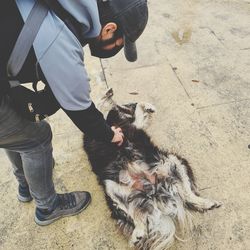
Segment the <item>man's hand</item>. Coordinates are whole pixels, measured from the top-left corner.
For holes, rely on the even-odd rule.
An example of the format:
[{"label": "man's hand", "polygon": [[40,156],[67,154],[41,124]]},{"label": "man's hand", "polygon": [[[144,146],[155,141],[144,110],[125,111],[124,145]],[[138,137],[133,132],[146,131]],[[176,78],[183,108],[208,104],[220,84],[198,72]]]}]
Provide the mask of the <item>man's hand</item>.
[{"label": "man's hand", "polygon": [[119,128],[117,128],[113,126],[111,128],[114,132],[114,136],[111,142],[117,144],[119,146],[121,146],[123,143],[124,134],[122,133],[122,129],[118,127]]}]

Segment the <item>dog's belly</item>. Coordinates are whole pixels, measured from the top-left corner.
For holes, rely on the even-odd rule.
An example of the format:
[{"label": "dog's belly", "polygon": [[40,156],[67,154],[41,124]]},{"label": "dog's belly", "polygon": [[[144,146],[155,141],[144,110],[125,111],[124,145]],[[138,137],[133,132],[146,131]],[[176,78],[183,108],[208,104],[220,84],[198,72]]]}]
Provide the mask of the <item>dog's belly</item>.
[{"label": "dog's belly", "polygon": [[124,185],[126,185],[134,189],[138,190],[145,191],[145,184],[148,184],[155,185],[156,179],[156,177],[154,173],[153,175],[149,169],[149,167],[145,162],[141,161],[136,161],[132,163],[129,163],[126,170],[121,170],[119,174],[119,182]]}]

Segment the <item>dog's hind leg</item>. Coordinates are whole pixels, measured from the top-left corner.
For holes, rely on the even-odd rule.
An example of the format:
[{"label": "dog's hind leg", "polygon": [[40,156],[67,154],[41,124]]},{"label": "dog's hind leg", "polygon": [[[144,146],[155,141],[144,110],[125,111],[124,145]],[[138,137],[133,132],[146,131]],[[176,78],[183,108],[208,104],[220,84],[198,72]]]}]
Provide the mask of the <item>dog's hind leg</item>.
[{"label": "dog's hind leg", "polygon": [[134,245],[138,244],[146,235],[147,233],[147,213],[144,213],[137,208],[136,203],[137,202],[131,201],[133,202],[129,202],[129,196],[131,195],[132,189],[128,186],[122,185],[111,180],[104,180],[105,188],[106,193],[114,203],[115,208],[121,210],[126,214],[128,218],[132,219],[134,225],[134,229],[131,233],[131,243]]},{"label": "dog's hind leg", "polygon": [[179,173],[181,181],[178,182],[177,187],[180,192],[180,189],[186,205],[188,207],[191,209],[196,210],[200,212],[203,212],[207,210],[211,210],[211,209],[220,207],[222,205],[220,202],[204,198],[201,197],[195,194],[191,187],[193,185],[192,184],[187,173],[187,169],[186,166],[181,164],[177,168],[177,172]]},{"label": "dog's hind leg", "polygon": [[195,193],[194,184],[188,174],[188,166],[185,166],[176,156],[172,155],[168,157],[175,166],[175,170],[177,177],[178,180],[176,184],[178,191],[185,203],[185,204],[188,208],[202,212],[213,209],[214,208],[220,207],[222,205],[220,202],[200,197]]},{"label": "dog's hind leg", "polygon": [[121,210],[128,215],[128,211],[127,200],[130,192],[129,187],[125,186],[122,186],[115,182],[111,180],[105,180],[104,183],[105,187],[105,191],[106,193],[113,202],[114,203],[114,207]]}]

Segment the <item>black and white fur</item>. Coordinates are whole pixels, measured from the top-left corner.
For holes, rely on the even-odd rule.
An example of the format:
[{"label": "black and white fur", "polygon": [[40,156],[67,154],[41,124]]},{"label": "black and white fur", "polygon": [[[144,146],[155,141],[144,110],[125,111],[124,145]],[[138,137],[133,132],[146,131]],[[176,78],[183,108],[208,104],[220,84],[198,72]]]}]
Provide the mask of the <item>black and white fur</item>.
[{"label": "black and white fur", "polygon": [[111,97],[113,91],[109,91],[103,99],[99,106],[109,111],[107,117],[107,122],[113,126],[121,127],[126,138],[124,144],[120,147],[113,144],[97,141],[87,137],[84,140],[84,148],[94,171],[104,188],[108,203],[112,212],[112,217],[116,219],[124,234],[130,236],[130,243],[138,249],[149,250],[155,250],[166,249],[173,243],[177,229],[184,230],[188,223],[188,210],[193,210],[201,212],[221,206],[219,202],[203,198],[198,195],[192,170],[187,160],[177,155],[164,150],[159,149],[151,140],[149,136],[144,130],[155,110],[153,105],[145,103],[131,104],[120,106],[114,103]]}]

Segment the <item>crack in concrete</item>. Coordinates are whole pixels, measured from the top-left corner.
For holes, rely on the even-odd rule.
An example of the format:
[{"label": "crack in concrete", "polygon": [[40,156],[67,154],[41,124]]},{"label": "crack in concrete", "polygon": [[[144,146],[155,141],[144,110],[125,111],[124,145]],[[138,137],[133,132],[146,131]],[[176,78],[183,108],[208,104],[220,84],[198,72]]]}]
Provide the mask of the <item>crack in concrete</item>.
[{"label": "crack in concrete", "polygon": [[177,79],[181,85],[185,92],[187,96],[191,101],[192,99],[184,85],[184,84],[178,75],[176,71],[176,67],[175,67],[170,63],[168,59],[167,59],[171,68],[175,75]]},{"label": "crack in concrete", "polygon": [[236,101],[232,101],[223,103],[213,104],[205,106],[198,107],[196,108],[197,110],[206,109],[211,107],[215,107],[225,105],[236,103],[238,103],[246,101],[250,101],[250,98],[245,98],[247,99],[244,99]]},{"label": "crack in concrete", "polygon": [[207,29],[220,43],[221,44],[222,44],[224,48],[225,46],[225,45],[222,41],[222,39],[218,37],[214,30],[213,30],[209,27],[205,26],[201,26],[200,29]]},{"label": "crack in concrete", "polygon": [[104,81],[107,88],[108,90],[109,88],[109,87],[106,75],[104,65],[103,67],[102,59],[99,59],[101,68],[102,70]]}]

